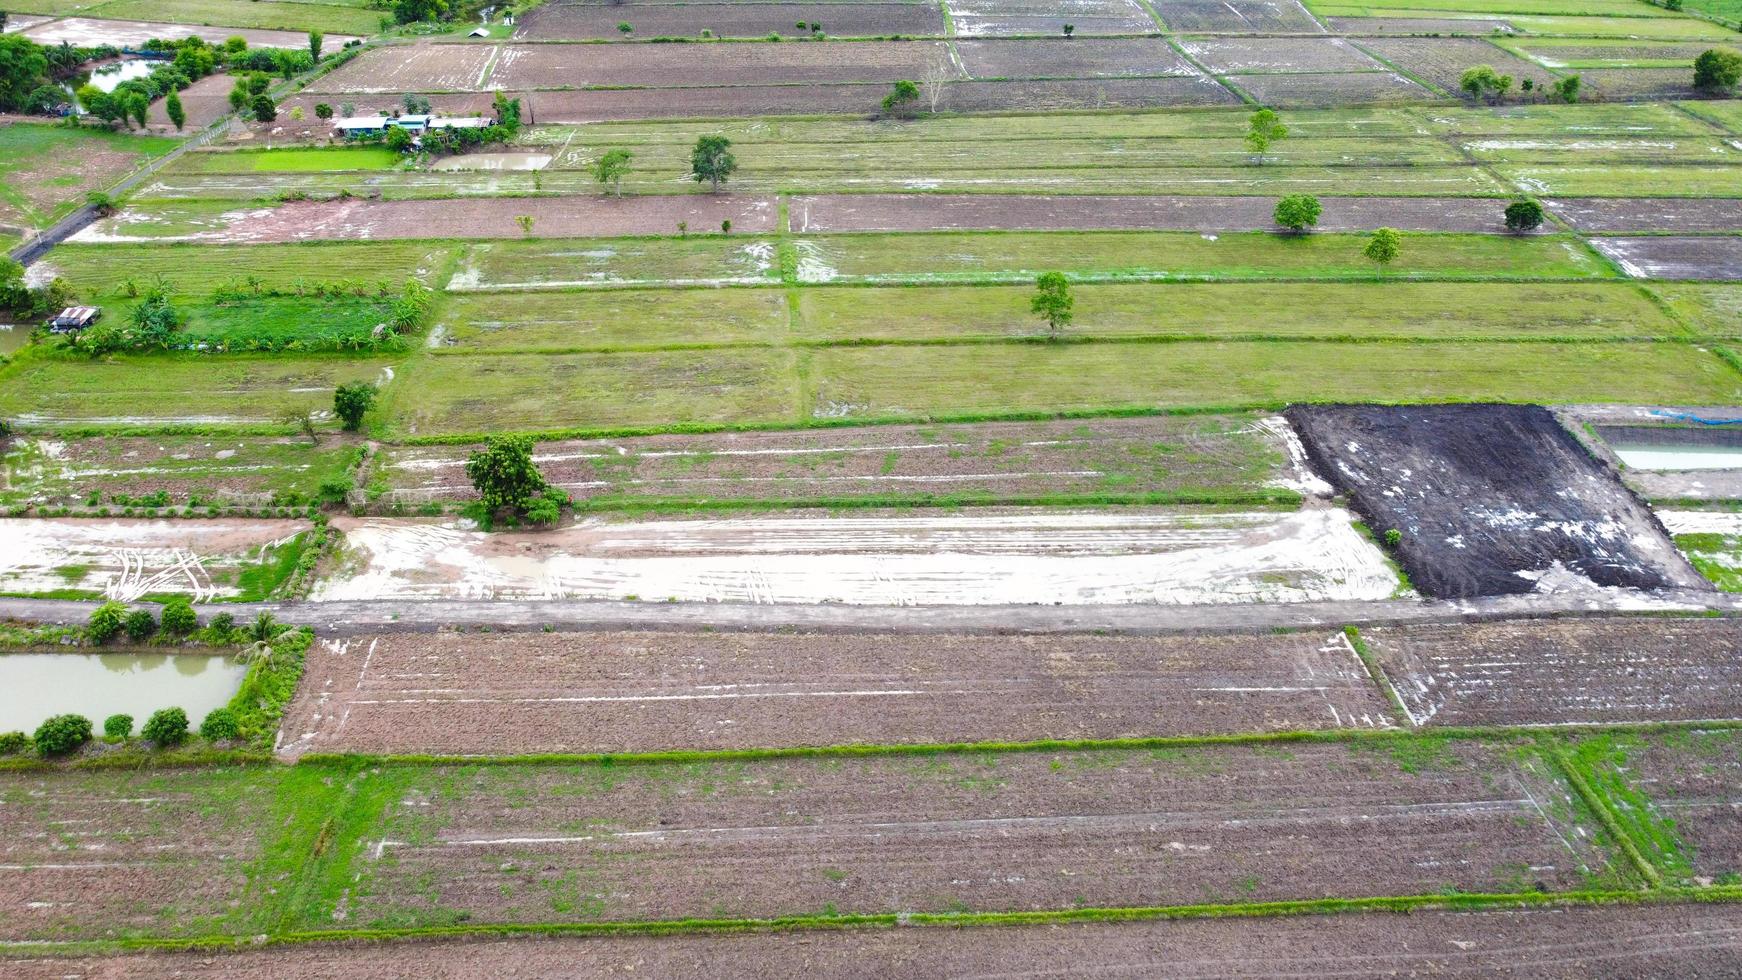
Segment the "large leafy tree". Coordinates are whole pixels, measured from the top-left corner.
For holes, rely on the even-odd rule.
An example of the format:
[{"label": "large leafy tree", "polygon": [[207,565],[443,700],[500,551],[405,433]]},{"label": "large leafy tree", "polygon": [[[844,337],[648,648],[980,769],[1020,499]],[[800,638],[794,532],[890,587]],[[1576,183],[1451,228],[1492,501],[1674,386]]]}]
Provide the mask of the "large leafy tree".
[{"label": "large leafy tree", "polygon": [[47,81],[48,59],[41,47],[28,39],[15,34],[0,35],[0,111],[17,111],[23,107],[30,94]]},{"label": "large leafy tree", "polygon": [[736,169],[736,160],[729,151],[730,140],[723,136],[715,135],[700,136],[692,150],[691,168],[693,177],[698,183],[705,180],[710,182],[712,192],[718,193],[720,186]]},{"label": "large leafy tree", "polygon": [[466,464],[466,473],[479,493],[486,511],[492,515],[507,509],[523,514],[547,488],[547,483],[532,460],[533,441],[529,437],[505,435],[488,437],[483,450],[472,453]]}]

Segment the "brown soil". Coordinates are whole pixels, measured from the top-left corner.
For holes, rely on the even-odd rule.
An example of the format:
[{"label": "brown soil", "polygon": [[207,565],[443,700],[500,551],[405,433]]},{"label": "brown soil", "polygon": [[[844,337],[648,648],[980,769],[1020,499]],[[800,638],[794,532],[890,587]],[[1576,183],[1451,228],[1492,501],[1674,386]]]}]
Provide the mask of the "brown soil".
[{"label": "brown soil", "polygon": [[[228,100],[228,94],[234,84],[234,79],[226,74],[216,74],[194,83],[179,93],[186,115],[181,133],[195,134],[231,111]],[[169,134],[177,132],[166,114],[164,99],[154,102],[148,119],[153,130]]]},{"label": "brown soil", "polygon": [[1660,236],[1636,238],[1598,238],[1592,240],[1594,246],[1621,265],[1634,278],[1704,280],[1715,281],[1742,280],[1742,237],[1725,236],[1679,237]]},{"label": "brown soil", "polygon": [[1685,68],[1601,68],[1580,70],[1579,76],[1594,98],[1606,100],[1665,100],[1695,98],[1699,93],[1692,87],[1692,72]]},{"label": "brown soil", "polygon": [[1322,33],[1323,29],[1304,6],[1294,0],[1153,0],[1152,5],[1172,32],[1246,33]]},{"label": "brown soil", "polygon": [[1239,75],[1229,81],[1264,106],[1306,108],[1411,103],[1431,100],[1435,97],[1429,91],[1401,76],[1388,72],[1358,73]]},{"label": "brown soil", "polygon": [[908,911],[1039,909],[1429,893],[1451,888],[1480,892],[1584,887],[1587,868],[1608,878],[1611,858],[1592,844],[1602,829],[1545,815],[1573,813],[1570,797],[1546,764],[1502,745],[1455,742],[1430,759],[1395,759],[1384,749],[1341,744],[1202,747],[1172,751],[810,759],[707,765],[432,770],[415,775],[365,858],[348,917],[352,923],[565,921]]},{"label": "brown soil", "polygon": [[1362,633],[1412,716],[1424,724],[1458,726],[1483,725],[1604,723],[1742,718],[1742,663],[1734,654],[1742,640],[1742,621],[1655,618],[1651,619],[1562,622],[1527,622],[1369,629]]},{"label": "brown soil", "polygon": [[1715,977],[1727,974],[1742,955],[1742,936],[1731,904],[1688,904],[1459,913],[1447,912],[1138,922],[1057,926],[804,931],[775,933],[288,946],[266,950],[18,960],[5,965],[17,980],[123,980],[219,980],[389,980],[410,975],[460,980],[498,980],[503,977],[611,976],[784,978],[805,977],[871,980],[901,976],[1042,976],[1064,980],[1128,976],[1172,978],[1313,976],[1363,980],[1408,976],[1456,976],[1545,980],[1626,980],[1646,976]]},{"label": "brown soil", "polygon": [[[541,197],[534,203],[519,198],[463,198],[392,200],[345,199],[284,204],[269,208],[238,207],[228,227],[188,235],[185,240],[248,244],[316,240],[422,239],[430,237],[432,229],[464,229],[468,239],[556,238],[667,234],[682,220],[695,228],[717,228],[723,218],[731,219],[734,231],[749,233],[774,231],[777,209],[773,199],[727,195],[632,196],[618,199],[596,194],[585,196]],[[529,237],[515,217],[531,213],[537,218]]]},{"label": "brown soil", "polygon": [[[487,71],[497,50],[494,46],[481,44],[425,44],[369,49],[345,65],[308,85],[305,91],[312,93],[450,92],[483,90],[489,77]],[[564,57],[575,61],[573,53],[565,52]]]},{"label": "brown soil", "polygon": [[1208,38],[1181,42],[1184,49],[1213,72],[1223,73],[1316,72],[1382,71],[1381,65],[1342,38],[1293,38]]},{"label": "brown soil", "polygon": [[1698,232],[1742,231],[1742,200],[1705,198],[1695,199],[1558,199],[1547,203],[1549,207],[1580,231],[1597,232],[1643,232],[1647,231]]},{"label": "brown soil", "polygon": [[[1274,197],[1082,196],[1031,196],[916,194],[865,194],[793,197],[789,208],[791,231],[802,233],[849,231],[1019,230],[1144,230],[1229,231],[1274,229]],[[1321,199],[1324,209],[1318,228],[1327,231],[1361,231],[1382,225],[1414,231],[1503,232],[1503,202],[1483,199],[1335,197]]]},{"label": "brown soil", "polygon": [[1037,40],[959,40],[955,46],[969,75],[976,78],[1051,78],[1141,76],[1191,76],[1199,73],[1160,38],[1082,39],[1059,39]]},{"label": "brown soil", "polygon": [[1625,776],[1645,794],[1659,819],[1669,821],[1684,844],[1683,856],[1691,862],[1694,884],[1707,885],[1717,882],[1734,883],[1742,873],[1742,763],[1742,736],[1733,730],[1645,736],[1626,746],[1621,763]]},{"label": "brown soil", "polygon": [[[619,85],[670,87],[745,85],[810,82],[888,82],[898,78],[919,78],[928,64],[938,61],[948,64],[948,50],[937,41],[835,43],[815,42],[595,46],[577,49],[562,45],[506,45],[489,79],[492,85],[513,89]],[[366,56],[328,77],[337,90],[372,77]],[[384,56],[402,49],[381,49]]]},{"label": "brown soil", "polygon": [[[917,3],[728,3],[638,4],[545,4],[523,16],[514,38],[539,41],[595,39],[638,40],[660,37],[698,38],[705,28],[715,37],[754,38],[776,33],[789,38],[810,35],[796,28],[796,23],[818,21],[829,37],[940,36],[946,32],[942,14],[937,5]],[[626,22],[632,25],[634,33],[625,36],[617,25]]]},{"label": "brown soil", "polygon": [[[579,497],[614,496],[785,499],[990,495],[1006,499],[1068,493],[1203,493],[1255,489],[1283,475],[1273,445],[1254,431],[1255,417],[1235,415],[935,426],[884,426],[818,430],[541,443],[535,456],[546,478]],[[394,492],[385,500],[470,499],[473,494],[462,465],[471,447],[395,447],[384,450],[376,465]]]},{"label": "brown soil", "polygon": [[510,754],[554,752],[627,752],[825,745],[1093,739],[1390,726],[1388,713],[1355,653],[1338,632],[1316,631],[1284,635],[1177,638],[930,636],[706,633],[392,634],[319,642],[309,653],[303,681],[285,720],[282,754],[292,758],[307,752]]},{"label": "brown soil", "polygon": [[242,884],[246,862],[259,850],[251,828],[234,821],[231,807],[214,807],[209,789],[186,780],[162,780],[151,775],[82,773],[76,778],[0,774],[0,940],[118,937],[143,931],[158,932],[169,921],[181,931],[201,931],[203,919],[226,912]]},{"label": "brown soil", "polygon": [[[1363,49],[1389,61],[1410,74],[1455,95],[1459,93],[1459,78],[1472,65],[1487,64],[1521,82],[1528,77],[1545,90],[1557,78],[1552,73],[1531,62],[1510,53],[1481,37],[1390,38],[1362,38],[1356,42]],[[1483,29],[1480,21],[1458,21],[1459,31],[1469,34],[1479,33]]]}]

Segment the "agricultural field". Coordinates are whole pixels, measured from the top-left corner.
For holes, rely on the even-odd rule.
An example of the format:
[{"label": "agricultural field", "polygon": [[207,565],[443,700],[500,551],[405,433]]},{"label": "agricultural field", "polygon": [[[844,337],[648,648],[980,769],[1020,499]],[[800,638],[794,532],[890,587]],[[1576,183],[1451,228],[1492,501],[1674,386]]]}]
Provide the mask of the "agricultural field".
[{"label": "agricultural field", "polygon": [[14,237],[51,223],[83,201],[87,192],[103,189],[145,162],[168,152],[176,144],[172,139],[110,132],[93,128],[78,128],[34,123],[10,122],[0,125],[0,226]]},{"label": "agricultural field", "polygon": [[[367,36],[381,30],[382,12],[371,8],[367,0],[20,0],[9,5],[11,11],[26,14],[42,14],[58,18],[73,15],[97,25],[86,30],[103,32],[101,21],[137,22],[306,33],[316,29],[332,35]],[[109,44],[135,43],[123,35],[107,39]],[[71,39],[75,43],[96,43],[83,37]]]},{"label": "agricultural field", "polygon": [[[143,597],[186,594],[196,601],[264,599],[273,594],[290,573],[305,544],[306,523],[277,519],[250,521],[6,521],[0,528],[5,537],[5,560],[0,566],[0,592],[11,595],[132,600]],[[103,501],[114,513],[130,515],[135,506],[150,512],[156,498],[113,494]]]}]

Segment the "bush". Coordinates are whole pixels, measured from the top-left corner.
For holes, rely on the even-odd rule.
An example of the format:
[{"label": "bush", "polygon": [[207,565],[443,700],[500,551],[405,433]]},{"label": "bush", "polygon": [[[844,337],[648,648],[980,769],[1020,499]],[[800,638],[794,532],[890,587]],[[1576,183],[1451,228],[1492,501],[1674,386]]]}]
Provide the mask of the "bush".
[{"label": "bush", "polygon": [[99,645],[106,642],[122,631],[126,614],[125,606],[118,602],[108,602],[98,607],[91,615],[86,628],[86,636]]},{"label": "bush", "polygon": [[360,429],[365,416],[375,399],[376,391],[374,385],[368,382],[356,382],[339,385],[335,391],[335,413],[340,417],[343,430],[354,432]]},{"label": "bush", "polygon": [[152,714],[142,730],[143,737],[159,747],[173,747],[186,741],[190,725],[185,711],[179,707],[160,709]]},{"label": "bush", "polygon": [[164,633],[178,637],[185,636],[195,631],[198,627],[198,619],[189,600],[184,597],[175,597],[165,603],[161,615],[161,627]]},{"label": "bush", "polygon": [[103,728],[105,736],[114,739],[124,739],[131,736],[134,725],[134,720],[132,716],[127,714],[116,714],[110,716],[104,721]]},{"label": "bush", "polygon": [[26,751],[31,745],[31,739],[27,734],[21,731],[14,731],[0,734],[0,756],[13,755]]},{"label": "bush", "polygon": [[33,740],[39,754],[43,756],[61,755],[72,752],[90,740],[92,733],[92,725],[89,719],[75,714],[62,714],[47,719],[37,729]]},{"label": "bush", "polygon": [[125,617],[124,626],[129,638],[135,642],[143,642],[150,639],[157,631],[157,621],[149,610],[139,609],[130,613]]},{"label": "bush", "polygon": [[231,741],[240,737],[239,726],[233,713],[226,707],[220,707],[209,713],[202,722],[199,729],[201,736],[210,741]]},{"label": "bush", "polygon": [[1546,215],[1541,204],[1534,200],[1526,199],[1511,203],[1505,208],[1504,215],[1505,225],[1508,230],[1517,233],[1527,232],[1540,227]]},{"label": "bush", "polygon": [[1694,86],[1702,91],[1718,94],[1727,94],[1742,81],[1742,53],[1722,48],[1714,48],[1701,53],[1694,62]]},{"label": "bush", "polygon": [[1273,216],[1277,224],[1296,232],[1303,232],[1318,223],[1323,207],[1317,198],[1308,194],[1290,194],[1280,199],[1274,209]]}]

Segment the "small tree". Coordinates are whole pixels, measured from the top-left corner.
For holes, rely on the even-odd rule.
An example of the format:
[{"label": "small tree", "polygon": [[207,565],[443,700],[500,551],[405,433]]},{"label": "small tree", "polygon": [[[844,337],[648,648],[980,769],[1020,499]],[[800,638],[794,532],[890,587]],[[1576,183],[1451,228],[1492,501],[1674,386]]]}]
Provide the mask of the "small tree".
[{"label": "small tree", "polygon": [[617,24],[617,28],[621,34],[626,36],[632,33],[634,29],[632,24],[626,21],[622,21]]},{"label": "small tree", "polygon": [[544,491],[548,486],[532,459],[532,439],[521,436],[493,436],[487,438],[485,448],[470,455],[464,469],[480,496],[486,511],[491,514],[507,510],[517,513],[525,512],[535,497]]},{"label": "small tree", "polygon": [[1724,48],[1714,48],[1701,53],[1694,61],[1694,87],[1706,93],[1726,95],[1735,89],[1742,78],[1742,53]]},{"label": "small tree", "polygon": [[733,155],[729,152],[730,140],[721,135],[705,135],[698,138],[692,150],[691,169],[693,178],[696,182],[709,181],[712,193],[718,193],[720,187],[736,169],[737,164]]},{"label": "small tree", "polygon": [[333,118],[334,112],[332,105],[324,102],[315,104],[314,111],[317,118],[324,121]]},{"label": "small tree", "polygon": [[207,740],[213,742],[234,740],[240,737],[240,729],[234,714],[228,707],[219,707],[210,712],[202,721],[199,728],[200,735]]},{"label": "small tree", "polygon": [[0,756],[6,756],[20,754],[31,747],[31,740],[30,736],[20,731],[14,731],[0,734]]},{"label": "small tree", "polygon": [[115,637],[123,628],[127,610],[123,604],[111,601],[103,604],[93,611],[89,618],[86,628],[86,636],[93,642],[100,645]]},{"label": "small tree", "polygon": [[143,642],[150,639],[157,631],[157,621],[150,611],[145,609],[138,609],[129,613],[124,621],[124,627],[129,638],[135,642]]},{"label": "small tree", "polygon": [[1281,198],[1275,207],[1273,217],[1277,224],[1296,233],[1302,233],[1317,224],[1322,212],[1322,206],[1317,198],[1308,194],[1291,194]]},{"label": "small tree", "polygon": [[165,101],[165,110],[167,117],[178,132],[183,129],[186,121],[186,113],[178,92],[172,89],[168,94]]},{"label": "small tree", "polygon": [[405,153],[411,151],[413,140],[411,135],[404,127],[394,126],[387,129],[383,138],[383,146],[392,152]]},{"label": "small tree", "polygon": [[406,113],[425,115],[430,114],[432,110],[432,104],[428,96],[413,93],[402,96],[401,103]]},{"label": "small tree", "polygon": [[1579,75],[1570,75],[1556,81],[1551,88],[1551,95],[1565,104],[1578,103],[1580,95],[1581,81]]},{"label": "small tree", "polygon": [[947,86],[954,77],[950,67],[944,59],[938,58],[930,62],[921,79],[919,86],[931,113],[936,113]]},{"label": "small tree", "polygon": [[721,223],[721,233],[729,235],[732,227],[732,223],[730,219],[723,219]]},{"label": "small tree", "polygon": [[1381,272],[1399,255],[1402,238],[1396,230],[1389,228],[1380,228],[1375,230],[1363,250],[1363,255],[1377,264]]},{"label": "small tree", "polygon": [[1036,280],[1036,293],[1031,302],[1031,311],[1044,319],[1048,325],[1049,337],[1056,340],[1073,319],[1074,299],[1071,294],[1068,281],[1062,273],[1051,272],[1040,275]]},{"label": "small tree", "polygon": [[48,718],[36,730],[33,740],[39,754],[46,757],[70,753],[89,741],[92,735],[92,723],[84,716],[73,714],[63,714]]},{"label": "small tree", "polygon": [[1063,34],[1067,39],[1074,36],[1075,25],[1067,23],[1062,25]]},{"label": "small tree", "polygon": [[375,401],[377,390],[373,384],[365,381],[359,381],[339,385],[335,390],[334,399],[335,414],[340,418],[343,431],[355,432],[360,430],[365,416]]},{"label": "small tree", "polygon": [[594,168],[594,175],[600,186],[608,186],[617,198],[622,198],[621,181],[628,172],[633,153],[624,149],[613,149],[605,152],[596,162]]},{"label": "small tree", "polygon": [[311,30],[308,34],[307,40],[308,48],[312,61],[316,63],[320,61],[324,44],[324,35],[319,31]]},{"label": "small tree", "polygon": [[1245,136],[1247,145],[1257,157],[1257,161],[1261,166],[1265,161],[1265,155],[1272,145],[1288,136],[1288,129],[1272,109],[1262,108],[1255,112],[1249,120],[1249,129]]},{"label": "small tree", "polygon": [[126,97],[124,103],[127,115],[142,129],[146,127],[148,121],[150,101],[146,96],[137,92],[131,92]]},{"label": "small tree", "polygon": [[893,85],[892,89],[882,101],[882,108],[885,113],[894,115],[905,114],[919,101],[920,93],[918,85],[910,80],[898,80]]},{"label": "small tree", "polygon": [[116,740],[123,740],[131,736],[134,725],[134,720],[132,716],[127,714],[114,714],[105,719],[103,726],[105,737]]},{"label": "small tree", "polygon": [[141,732],[144,738],[161,748],[179,745],[185,741],[189,730],[189,722],[185,711],[178,707],[159,709],[149,717]]},{"label": "small tree", "polygon": [[1498,103],[1511,88],[1513,84],[1513,76],[1498,73],[1491,65],[1478,65],[1464,71],[1460,78],[1459,88],[1475,99],[1488,98],[1490,102]]},{"label": "small tree", "polygon": [[514,220],[520,228],[524,237],[530,237],[532,233],[535,221],[534,215],[517,215]]},{"label": "small tree", "polygon": [[1514,233],[1525,233],[1536,229],[1541,226],[1545,219],[1545,212],[1541,204],[1533,199],[1523,199],[1509,204],[1504,211],[1505,228]]},{"label": "small tree", "polygon": [[275,121],[277,117],[277,107],[269,95],[261,94],[253,97],[249,103],[249,110],[257,122],[270,123]]},{"label": "small tree", "polygon": [[161,628],[164,633],[173,637],[182,637],[194,632],[198,627],[198,618],[189,600],[184,596],[175,596],[165,602],[161,614]]}]

